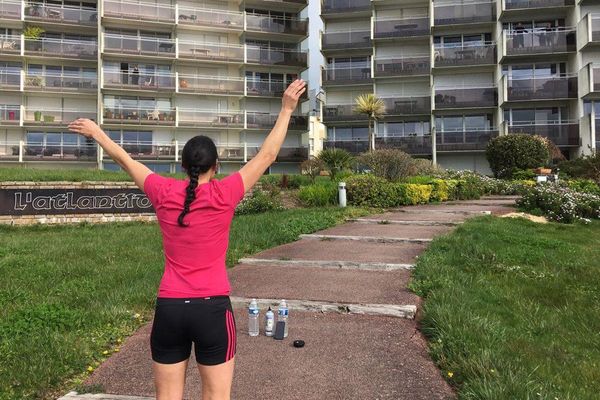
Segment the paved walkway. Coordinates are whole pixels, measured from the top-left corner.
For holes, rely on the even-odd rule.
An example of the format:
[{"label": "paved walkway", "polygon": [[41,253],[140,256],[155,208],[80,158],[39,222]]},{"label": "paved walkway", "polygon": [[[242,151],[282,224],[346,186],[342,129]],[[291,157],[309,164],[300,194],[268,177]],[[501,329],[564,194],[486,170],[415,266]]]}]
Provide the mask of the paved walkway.
[{"label": "paved walkway", "polygon": [[[236,400],[254,400],[258,398],[276,398],[284,400],[359,399],[429,400],[455,398],[453,393],[428,355],[426,342],[418,330],[414,319],[421,300],[407,289],[411,269],[417,257],[435,236],[446,233],[468,218],[486,213],[501,214],[511,212],[514,198],[495,197],[479,200],[407,207],[382,214],[363,218],[310,235],[303,235],[301,240],[262,252],[244,260],[229,272],[238,330],[238,349],[232,398]],[[119,353],[115,353],[88,378],[85,384],[100,384],[107,394],[86,395],[68,394],[62,399],[140,399],[154,396],[153,380],[149,347],[150,323],[126,340]],[[276,305],[284,297],[290,306],[289,337],[281,342],[263,336],[252,338],[247,335],[247,318],[246,307],[250,298],[257,298],[261,307],[261,323],[267,304]],[[185,392],[185,399],[199,399],[200,383],[192,352]],[[306,344],[305,348],[297,349],[290,345],[294,339],[304,339]]]}]

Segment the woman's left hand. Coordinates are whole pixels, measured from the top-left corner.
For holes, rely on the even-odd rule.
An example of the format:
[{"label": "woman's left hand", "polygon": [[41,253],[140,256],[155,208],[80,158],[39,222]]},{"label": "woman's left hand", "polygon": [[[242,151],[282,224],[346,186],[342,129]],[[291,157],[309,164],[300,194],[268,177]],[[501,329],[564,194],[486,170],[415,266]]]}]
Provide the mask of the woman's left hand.
[{"label": "woman's left hand", "polygon": [[95,138],[95,136],[102,132],[101,128],[93,121],[89,119],[84,118],[80,118],[68,124],[68,128],[70,131],[78,133],[88,138]]}]

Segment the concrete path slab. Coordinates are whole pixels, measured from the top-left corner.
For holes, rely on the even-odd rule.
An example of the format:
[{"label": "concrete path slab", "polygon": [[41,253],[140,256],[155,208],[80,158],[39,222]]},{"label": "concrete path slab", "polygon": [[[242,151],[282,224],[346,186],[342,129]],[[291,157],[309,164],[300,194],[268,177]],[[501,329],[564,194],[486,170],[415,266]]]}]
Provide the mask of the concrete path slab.
[{"label": "concrete path slab", "polygon": [[[413,322],[399,318],[315,313],[290,313],[289,337],[280,342],[264,336],[250,337],[243,333],[247,326],[245,310],[236,310],[235,316],[238,324],[238,342],[232,399],[239,400],[273,399],[292,400],[346,400],[350,399],[411,400],[444,400],[454,398],[452,391],[428,356],[426,343]],[[139,330],[124,343],[120,352],[113,355],[90,376],[85,383],[102,385],[105,392],[123,395],[154,396],[149,341],[151,323]],[[198,399],[201,386],[192,351],[187,377],[184,400]],[[295,339],[303,339],[307,344],[299,350],[291,345]]]},{"label": "concrete path slab", "polygon": [[[515,211],[514,207],[498,205],[490,205],[464,204],[458,203],[456,204],[449,204],[435,205],[431,204],[414,206],[409,209],[400,209],[402,210],[406,210],[413,213],[418,213],[422,211],[426,211],[435,212],[437,214],[441,212],[451,213],[464,212],[469,212],[469,214],[473,214],[489,212],[496,215]],[[476,215],[468,215],[472,217]]]},{"label": "concrete path slab", "polygon": [[360,270],[383,271],[408,270],[415,268],[413,264],[374,263],[376,262],[365,263],[361,262],[344,261],[300,260],[288,260],[266,259],[249,257],[251,258],[246,258],[240,259],[240,264],[260,265],[283,266],[295,266],[305,268],[320,268],[337,269]]},{"label": "concrete path slab", "polygon": [[432,241],[432,239],[426,238],[400,238],[394,237],[372,236],[360,236],[338,235],[310,234],[304,234],[299,237],[305,239],[319,240],[323,241],[338,240],[345,240],[366,242],[387,243],[428,243]]},{"label": "concrete path slab", "polygon": [[300,240],[295,242],[287,244],[256,254],[252,257],[267,259],[290,260],[348,261],[361,262],[405,263],[410,264],[414,264],[417,256],[426,248],[426,244],[416,243],[375,243],[371,242],[331,241]]},{"label": "concrete path slab", "polygon": [[330,228],[319,232],[319,234],[326,235],[339,235],[362,236],[377,236],[403,238],[426,238],[431,239],[438,235],[450,232],[452,228],[448,226],[407,226],[395,224],[372,224],[350,223]]},{"label": "concrete path slab", "polygon": [[[413,221],[417,222],[428,221],[439,224],[452,222],[457,223],[463,222],[470,216],[462,213],[451,213],[431,212],[427,212],[427,210],[411,211],[397,210],[380,214],[370,215],[366,218],[370,220],[393,221]],[[362,218],[358,220],[364,219]]]},{"label": "concrete path slab", "polygon": [[231,283],[233,296],[254,298],[297,299],[346,303],[355,303],[413,305],[419,301],[419,297],[407,290],[406,286],[410,278],[410,271],[404,270],[384,272],[352,270],[312,269],[290,266],[275,266],[239,265],[229,270],[229,278]]}]

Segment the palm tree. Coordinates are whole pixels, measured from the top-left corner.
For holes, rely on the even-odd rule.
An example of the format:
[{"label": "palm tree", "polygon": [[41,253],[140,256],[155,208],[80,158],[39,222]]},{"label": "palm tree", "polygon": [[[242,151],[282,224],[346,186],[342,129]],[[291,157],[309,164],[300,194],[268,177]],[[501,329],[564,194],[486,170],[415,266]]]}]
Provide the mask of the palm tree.
[{"label": "palm tree", "polygon": [[360,114],[364,114],[368,116],[369,130],[369,150],[373,150],[375,147],[375,143],[372,125],[376,120],[382,117],[385,113],[385,105],[384,101],[373,94],[361,94],[355,100],[355,104],[354,111]]}]

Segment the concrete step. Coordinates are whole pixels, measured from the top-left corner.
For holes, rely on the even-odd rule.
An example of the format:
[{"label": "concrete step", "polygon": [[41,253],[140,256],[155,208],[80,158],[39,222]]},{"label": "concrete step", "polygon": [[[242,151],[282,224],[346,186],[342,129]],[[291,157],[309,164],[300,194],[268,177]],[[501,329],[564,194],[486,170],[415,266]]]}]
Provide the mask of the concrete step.
[{"label": "concrete step", "polygon": [[[231,399],[252,400],[266,398],[274,398],[287,400],[358,399],[402,400],[444,400],[454,398],[453,393],[428,355],[426,342],[417,330],[414,321],[391,317],[305,312],[290,312],[289,336],[281,342],[262,335],[258,337],[249,337],[246,333],[248,316],[245,309],[236,308],[235,314],[238,330],[235,372]],[[86,381],[87,385],[100,384],[106,393],[155,397],[152,366],[149,350],[150,323],[139,330],[125,342],[121,349],[100,366]],[[188,366],[184,400],[199,399],[201,391],[201,384],[193,353]],[[294,348],[291,342],[300,338],[307,344],[302,348]]]},{"label": "concrete step", "polygon": [[452,229],[447,226],[407,226],[396,224],[372,224],[348,223],[340,225],[318,232],[318,234],[325,235],[359,236],[376,237],[402,238],[417,239],[422,238],[431,239],[438,235],[450,232]]},{"label": "concrete step", "polygon": [[308,239],[325,241],[332,240],[344,240],[359,241],[381,243],[428,243],[432,241],[432,239],[424,238],[404,238],[392,237],[370,236],[361,236],[339,235],[308,234],[303,234],[299,236],[304,239]]},{"label": "concrete step", "polygon": [[367,218],[363,218],[353,219],[347,220],[350,222],[365,224],[372,224],[385,225],[389,224],[411,226],[424,226],[429,227],[442,226],[451,227],[462,224],[462,221],[447,221],[443,222],[439,221],[415,220],[391,220],[383,218],[382,219],[380,215],[380,219]]},{"label": "concrete step", "polygon": [[294,266],[246,265],[242,264],[228,270],[228,274],[232,289],[232,296],[250,298],[307,300],[334,303],[416,305],[419,301],[418,296],[406,289],[410,276],[410,270],[384,271],[375,271],[320,269],[310,269]]},{"label": "concrete step", "polygon": [[284,266],[293,266],[307,268],[317,268],[334,269],[355,270],[384,271],[409,270],[414,268],[414,264],[377,263],[342,261],[303,260],[283,260],[254,258],[244,258],[239,261],[240,264],[259,265]]}]

